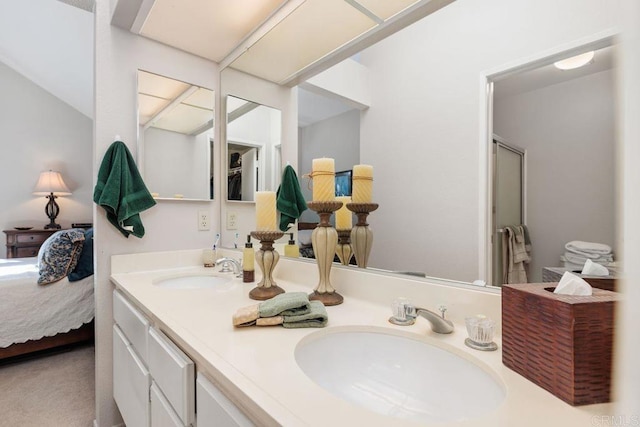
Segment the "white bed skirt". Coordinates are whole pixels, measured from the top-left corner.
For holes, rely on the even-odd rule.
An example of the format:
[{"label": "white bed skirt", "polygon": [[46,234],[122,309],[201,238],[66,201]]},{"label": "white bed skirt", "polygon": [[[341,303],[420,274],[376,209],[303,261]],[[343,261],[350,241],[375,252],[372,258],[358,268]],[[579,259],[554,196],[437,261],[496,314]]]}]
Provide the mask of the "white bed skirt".
[{"label": "white bed skirt", "polygon": [[19,258],[0,260],[0,348],[4,348],[16,343],[21,343],[31,340],[35,340],[76,329],[89,322],[94,318],[94,275],[76,282],[69,282],[66,277],[58,282],[43,286],[37,284],[38,271],[36,258]]}]

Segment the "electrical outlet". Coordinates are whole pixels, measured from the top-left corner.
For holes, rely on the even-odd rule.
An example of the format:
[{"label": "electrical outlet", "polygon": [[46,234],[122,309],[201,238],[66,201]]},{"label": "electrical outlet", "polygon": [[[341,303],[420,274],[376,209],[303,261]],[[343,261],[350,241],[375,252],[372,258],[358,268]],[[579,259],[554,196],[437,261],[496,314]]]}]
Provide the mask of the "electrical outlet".
[{"label": "electrical outlet", "polygon": [[226,225],[227,230],[236,230],[237,228],[237,213],[235,212],[227,212],[227,227]]},{"label": "electrical outlet", "polygon": [[211,230],[210,229],[210,220],[209,213],[210,212],[202,210],[204,211],[198,211],[198,230],[203,231]]}]

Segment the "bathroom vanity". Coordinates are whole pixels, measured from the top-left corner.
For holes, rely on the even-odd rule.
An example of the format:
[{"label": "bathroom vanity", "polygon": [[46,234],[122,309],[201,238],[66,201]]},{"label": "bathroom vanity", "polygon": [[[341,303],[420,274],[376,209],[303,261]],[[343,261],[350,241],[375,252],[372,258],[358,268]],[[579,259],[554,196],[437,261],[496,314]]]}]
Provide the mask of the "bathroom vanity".
[{"label": "bathroom vanity", "polygon": [[[465,347],[464,317],[481,313],[498,321],[496,343],[500,346],[500,293],[472,286],[431,283],[412,278],[338,267],[332,270],[332,283],[345,298],[344,304],[327,308],[329,323],[325,329],[286,329],[279,327],[233,328],[231,318],[236,309],[257,303],[247,297],[254,284],[210,268],[202,267],[200,250],[112,256],[112,281],[114,285],[114,397],[127,425],[208,426],[212,425],[317,426],[358,424],[372,426],[454,425],[459,426],[539,426],[541,417],[553,421],[553,425],[589,425],[595,417],[613,414],[613,404],[572,407],[503,365],[500,351],[482,352]],[[423,349],[440,353],[441,362],[426,356],[422,364],[419,358],[408,373],[399,365],[380,359],[373,360],[379,369],[369,371],[372,378],[385,374],[408,387],[391,396],[363,380],[356,386],[380,401],[376,406],[363,400],[357,403],[322,381],[333,376],[341,369],[352,369],[352,359],[362,357],[349,342],[363,338],[375,341],[374,356],[399,352],[422,355]],[[421,318],[413,326],[396,326],[388,322],[392,301],[402,295],[417,305],[435,310],[443,303],[456,328],[452,334],[435,334],[426,320]],[[315,263],[282,258],[275,271],[275,281],[287,291],[311,291],[319,278]],[[438,379],[431,379],[429,370],[435,363],[446,363],[450,357],[466,369],[440,369]],[[473,395],[480,399],[492,389],[495,397],[487,407],[480,405],[465,412],[473,403]],[[471,397],[447,397],[456,386],[471,392]],[[224,256],[239,257],[239,252],[225,251]],[[434,400],[429,409],[425,395],[432,395]]]}]

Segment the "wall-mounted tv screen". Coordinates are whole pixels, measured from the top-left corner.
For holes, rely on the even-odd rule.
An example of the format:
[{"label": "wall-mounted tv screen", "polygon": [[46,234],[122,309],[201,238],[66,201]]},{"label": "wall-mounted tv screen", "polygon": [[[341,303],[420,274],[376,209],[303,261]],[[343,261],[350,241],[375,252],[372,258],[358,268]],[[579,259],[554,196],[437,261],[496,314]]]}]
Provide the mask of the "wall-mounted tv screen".
[{"label": "wall-mounted tv screen", "polygon": [[346,171],[335,172],[335,196],[352,196],[352,170],[346,170]]}]

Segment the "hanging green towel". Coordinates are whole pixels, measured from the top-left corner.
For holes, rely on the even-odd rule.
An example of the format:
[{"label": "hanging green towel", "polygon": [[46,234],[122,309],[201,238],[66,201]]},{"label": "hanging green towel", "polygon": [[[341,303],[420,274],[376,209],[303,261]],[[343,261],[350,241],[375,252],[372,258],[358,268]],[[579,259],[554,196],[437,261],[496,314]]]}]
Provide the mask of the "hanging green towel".
[{"label": "hanging green towel", "polygon": [[280,213],[280,223],[279,227],[281,231],[287,231],[289,224],[294,223],[302,214],[307,209],[307,205],[302,194],[297,176],[295,170],[288,164],[284,170],[281,183],[277,191],[277,209]]},{"label": "hanging green towel", "polygon": [[304,328],[315,327],[320,328],[325,326],[328,322],[328,315],[325,307],[323,303],[319,301],[310,301],[310,312],[305,314],[291,315],[284,315],[283,323],[283,327],[288,328]]},{"label": "hanging green towel", "polygon": [[292,292],[280,294],[259,304],[259,317],[263,318],[281,315],[291,315],[308,313],[310,309],[310,305],[307,294],[303,292]]},{"label": "hanging green towel", "polygon": [[145,231],[139,213],[155,205],[155,201],[149,192],[140,175],[130,152],[124,143],[116,140],[107,150],[99,169],[97,183],[94,190],[93,199],[95,203],[103,207],[107,214],[107,218],[126,238],[131,234],[140,238],[144,236]]}]

